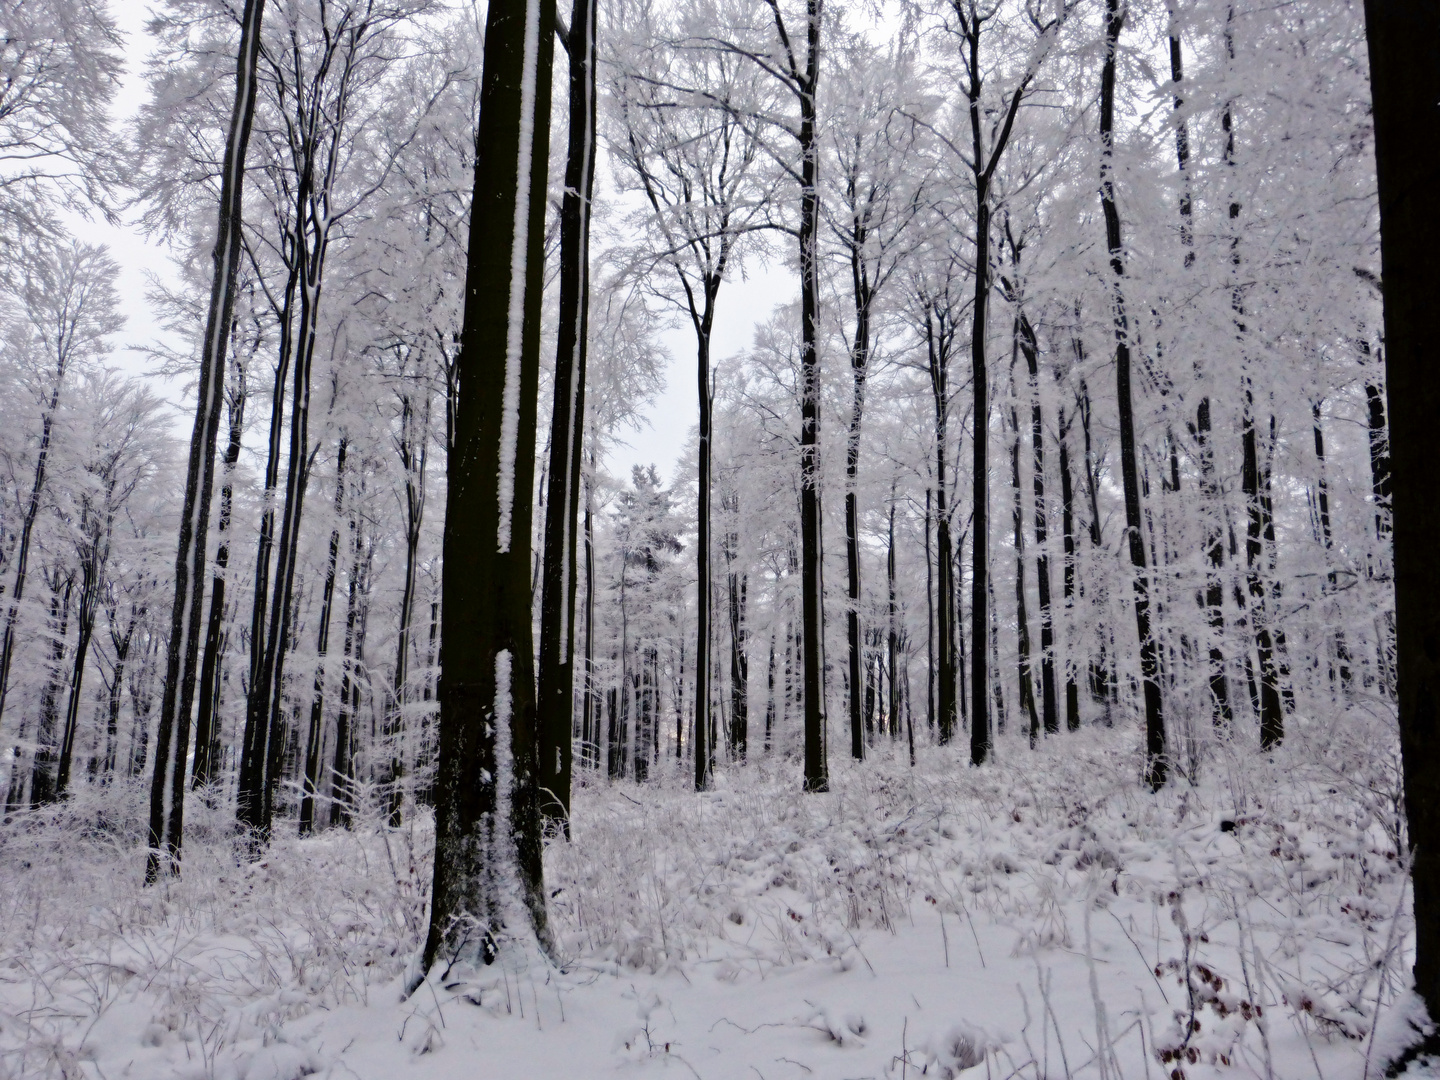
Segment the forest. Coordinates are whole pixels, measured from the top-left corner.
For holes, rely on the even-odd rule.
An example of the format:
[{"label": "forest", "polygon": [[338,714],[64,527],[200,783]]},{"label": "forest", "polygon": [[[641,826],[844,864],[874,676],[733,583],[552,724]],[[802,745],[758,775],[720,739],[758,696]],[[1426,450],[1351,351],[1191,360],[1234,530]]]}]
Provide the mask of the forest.
[{"label": "forest", "polygon": [[[1440,410],[1431,327],[1440,241],[1440,13],[1422,0],[57,0],[0,0],[0,1078],[864,1077],[1328,1080],[1431,1073],[1440,1051],[1440,560],[1440,480],[1429,452]],[[140,279],[128,246],[162,251],[167,269]]]}]

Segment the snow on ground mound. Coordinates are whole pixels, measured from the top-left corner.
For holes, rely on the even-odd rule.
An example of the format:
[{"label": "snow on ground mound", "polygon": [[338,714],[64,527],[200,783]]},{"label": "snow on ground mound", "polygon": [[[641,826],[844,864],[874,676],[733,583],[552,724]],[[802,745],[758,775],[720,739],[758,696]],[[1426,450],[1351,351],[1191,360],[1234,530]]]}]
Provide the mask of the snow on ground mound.
[{"label": "snow on ground mound", "polygon": [[551,843],[545,870],[562,966],[520,954],[477,972],[434,973],[407,1002],[399,992],[423,934],[429,876],[427,823],[276,841],[263,863],[237,868],[224,835],[225,814],[199,807],[182,878],[147,891],[133,828],[101,827],[84,801],[12,823],[0,837],[0,1077],[208,1077],[283,1080],[309,1075],[370,1078],[694,1076],[703,1080],[874,1077],[1154,1080],[1233,1075],[1329,1080],[1380,1075],[1400,1018],[1384,1017],[1377,1049],[1374,1019],[1397,1001],[1408,1017],[1408,929],[1392,766],[1316,740],[1296,724],[1295,745],[1267,762],[1248,750],[1210,760],[1195,787],[1180,779],[1156,796],[1139,788],[1134,732],[1095,730],[1052,738],[1036,752],[1002,739],[1002,763],[975,770],[949,751],[929,750],[914,771],[885,747],[861,767],[837,761],[831,794],[802,795],[792,762],[730,768],[712,793],[696,796],[677,774],[643,786],[598,784],[576,792],[572,843]]}]

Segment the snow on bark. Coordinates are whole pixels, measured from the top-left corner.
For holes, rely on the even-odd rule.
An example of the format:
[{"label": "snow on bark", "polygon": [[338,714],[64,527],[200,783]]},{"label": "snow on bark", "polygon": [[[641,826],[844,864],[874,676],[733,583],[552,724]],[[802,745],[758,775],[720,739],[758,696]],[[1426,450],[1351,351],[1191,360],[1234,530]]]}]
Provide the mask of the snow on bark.
[{"label": "snow on bark", "polygon": [[519,147],[517,158],[517,196],[515,205],[507,318],[507,331],[500,448],[498,551],[507,554],[510,550],[515,497],[515,471],[519,432],[520,391],[530,206],[530,194],[537,85],[536,86],[540,9],[539,0],[526,0]]}]

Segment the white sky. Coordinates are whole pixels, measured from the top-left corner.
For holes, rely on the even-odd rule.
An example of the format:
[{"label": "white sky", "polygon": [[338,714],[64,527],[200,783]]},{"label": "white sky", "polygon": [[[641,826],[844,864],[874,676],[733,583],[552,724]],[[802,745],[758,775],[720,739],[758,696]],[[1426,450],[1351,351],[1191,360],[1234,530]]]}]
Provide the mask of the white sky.
[{"label": "white sky", "polygon": [[[133,375],[143,376],[174,405],[177,435],[186,436],[193,421],[193,383],[155,376],[153,360],[143,351],[158,341],[183,350],[187,343],[163,330],[146,294],[152,275],[172,284],[177,279],[165,248],[149,242],[134,222],[134,211],[118,227],[74,213],[65,214],[67,224],[78,239],[106,244],[123,270],[118,285],[126,324],[114,340],[116,349],[110,363]],[[693,331],[686,323],[664,334],[662,340],[670,357],[665,389],[646,412],[647,426],[621,434],[627,445],[617,445],[607,458],[607,470],[618,479],[628,477],[632,464],[655,464],[667,482],[673,479],[677,463],[693,436],[698,414]],[[734,276],[721,288],[712,340],[712,360],[721,371],[741,351],[751,346],[755,324],[796,294],[794,275],[774,263],[767,267],[755,267],[747,281]],[[110,12],[127,39],[127,69],[114,103],[113,115],[122,124],[135,115],[144,99],[143,65],[152,45],[145,28],[151,5],[140,0],[114,0]]]}]

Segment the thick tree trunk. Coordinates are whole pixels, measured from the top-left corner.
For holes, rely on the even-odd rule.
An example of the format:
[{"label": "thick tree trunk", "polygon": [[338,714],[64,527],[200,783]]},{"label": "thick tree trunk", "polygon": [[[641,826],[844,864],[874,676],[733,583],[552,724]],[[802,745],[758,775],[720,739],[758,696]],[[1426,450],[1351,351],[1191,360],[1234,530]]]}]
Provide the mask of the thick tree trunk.
[{"label": "thick tree trunk", "polygon": [[507,938],[522,944],[528,937],[549,950],[537,788],[532,633],[533,600],[529,583],[539,357],[554,8],[551,0],[493,0],[487,17],[462,340],[453,447],[449,455],[442,611],[439,753],[435,793],[436,851],[430,922],[423,967],[461,954],[489,961]]},{"label": "thick tree trunk", "polygon": [[[1379,195],[1390,425],[1394,435],[1384,475],[1384,495],[1394,495],[1393,520],[1399,715],[1416,927],[1415,987],[1433,1017],[1440,1016],[1440,736],[1440,655],[1435,646],[1440,634],[1440,476],[1430,451],[1436,415],[1440,415],[1440,383],[1434,376],[1433,309],[1440,286],[1440,219],[1433,196],[1440,187],[1440,32],[1432,4],[1413,0],[1366,0]],[[1378,504],[1381,488],[1378,468],[1375,483]]]},{"label": "thick tree trunk", "polygon": [[589,236],[596,139],[596,55],[597,0],[574,0],[568,40],[569,66],[569,123],[566,173],[560,215],[560,297],[549,467],[549,486],[544,536],[537,703],[541,808],[546,817],[561,822],[568,838],[572,772],[575,669],[573,664],[577,549],[576,530],[581,482],[589,297]]}]

